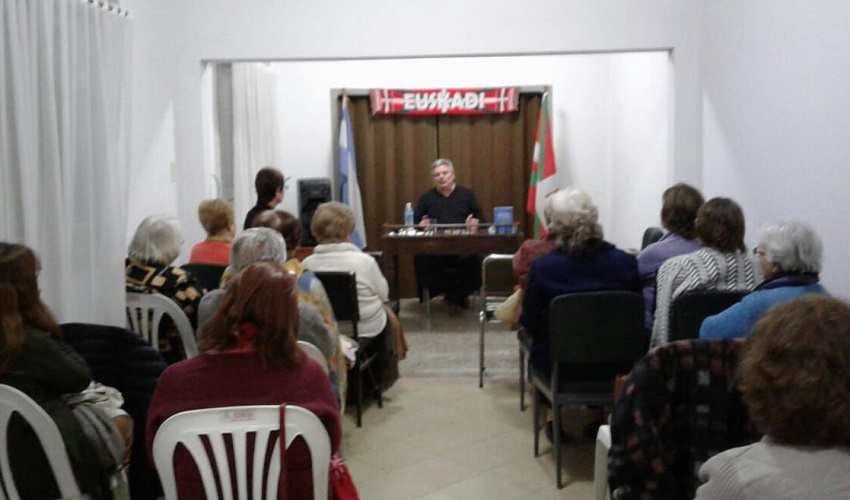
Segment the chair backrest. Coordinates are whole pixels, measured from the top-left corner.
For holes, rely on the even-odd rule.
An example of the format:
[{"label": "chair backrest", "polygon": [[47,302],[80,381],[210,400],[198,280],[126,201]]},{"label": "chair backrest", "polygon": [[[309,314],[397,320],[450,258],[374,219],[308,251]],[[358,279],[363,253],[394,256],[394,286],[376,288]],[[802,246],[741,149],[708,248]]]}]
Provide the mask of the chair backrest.
[{"label": "chair backrest", "polygon": [[327,376],[329,373],[329,368],[328,361],[318,347],[306,341],[298,340],[297,345],[307,357],[317,362],[322,368]]},{"label": "chair backrest", "polygon": [[352,321],[353,338],[358,338],[357,324],[360,318],[356,278],[356,273],[353,271],[313,271],[316,277],[322,282],[334,312],[337,321]]},{"label": "chair backrest", "polygon": [[[166,500],[176,500],[177,492],[173,456],[178,444],[185,446],[195,462],[199,471],[207,499],[227,498],[248,499],[248,485],[251,484],[253,498],[277,498],[278,482],[280,475],[280,440],[275,437],[280,427],[280,407],[275,405],[256,405],[205,409],[182,412],[168,418],[159,428],[153,441],[153,458],[161,479]],[[314,499],[328,499],[328,472],[331,450],[329,436],[321,421],[310,411],[300,407],[287,405],[285,432],[287,450],[297,436],[301,436],[307,443],[311,456]],[[248,470],[249,435],[254,435],[252,469]],[[221,484],[222,494],[218,493],[216,477]],[[235,491],[231,477],[236,479]],[[233,451],[229,459],[228,448]]]},{"label": "chair backrest", "polygon": [[647,227],[643,234],[642,241],[641,249],[645,249],[649,245],[658,241],[662,237],[664,233],[662,229],[658,227]]},{"label": "chair backrest", "polygon": [[641,358],[646,350],[646,340],[642,330],[644,309],[642,296],[637,292],[617,291],[598,291],[566,294],[555,297],[550,303],[548,311],[550,340],[552,348],[552,360],[560,363],[576,365],[633,362]]},{"label": "chair backrest", "polygon": [[497,305],[509,297],[514,291],[514,287],[517,281],[513,273],[512,258],[513,254],[490,254],[482,260],[482,284],[480,292],[482,311],[486,313],[494,310]]},{"label": "chair backrest", "polygon": [[[21,391],[8,385],[0,385],[0,483],[0,499],[20,500],[19,494],[13,480],[9,459],[8,439],[10,418],[14,413],[18,413],[30,425],[41,444],[52,470],[62,498],[81,498],[79,488],[75,479],[64,441],[54,421],[38,404]],[[28,471],[33,474],[43,474],[39,471]],[[6,496],[2,493],[5,488]]]},{"label": "chair backrest", "polygon": [[740,291],[690,291],[681,295],[674,300],[670,313],[670,324],[669,341],[673,341],[699,338],[699,331],[703,321],[707,317],[721,312],[740,301],[748,293]]},{"label": "chair backrest", "polygon": [[621,498],[693,498],[700,481],[697,476],[700,466],[713,455],[728,449],[745,445],[760,438],[754,434],[747,412],[735,383],[739,359],[744,346],[744,339],[726,340],[686,340],[664,344],[651,350],[631,371],[611,415],[611,446],[608,463],[610,484]]},{"label": "chair backrest", "polygon": [[219,284],[222,276],[227,266],[214,264],[200,263],[188,263],[179,266],[185,271],[195,278],[199,286],[209,291],[219,288]]},{"label": "chair backrest", "polygon": [[158,294],[150,294],[131,292],[126,292],[126,303],[128,328],[140,335],[152,346],[157,350],[159,345],[159,326],[164,315],[170,316],[177,329],[186,354],[187,358],[195,357],[198,353],[193,330],[188,318],[181,308],[169,298]]}]

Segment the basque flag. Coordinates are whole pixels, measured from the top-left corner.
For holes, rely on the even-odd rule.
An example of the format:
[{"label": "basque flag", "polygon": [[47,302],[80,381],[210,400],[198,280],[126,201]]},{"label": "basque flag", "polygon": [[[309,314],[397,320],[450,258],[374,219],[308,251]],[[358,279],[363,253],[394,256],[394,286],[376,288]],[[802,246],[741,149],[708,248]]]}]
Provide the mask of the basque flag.
[{"label": "basque flag", "polygon": [[342,203],[348,205],[354,214],[355,222],[355,228],[351,237],[352,243],[363,249],[367,245],[361,197],[356,171],[356,163],[353,138],[348,108],[348,96],[343,93],[342,104],[342,116],[339,135],[339,153],[340,189]]},{"label": "basque flag", "polygon": [[557,190],[556,177],[557,170],[553,145],[549,108],[550,104],[549,93],[545,92],[543,96],[539,115],[537,132],[532,161],[531,173],[526,208],[527,213],[535,215],[534,228],[534,238],[543,238],[546,234],[544,210],[546,196]]}]

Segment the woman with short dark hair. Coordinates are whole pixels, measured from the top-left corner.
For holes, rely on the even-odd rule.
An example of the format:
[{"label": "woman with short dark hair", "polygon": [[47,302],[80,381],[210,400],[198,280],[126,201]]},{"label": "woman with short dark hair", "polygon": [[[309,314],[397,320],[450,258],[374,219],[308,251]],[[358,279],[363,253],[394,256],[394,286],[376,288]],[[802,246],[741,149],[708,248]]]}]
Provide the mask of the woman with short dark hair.
[{"label": "woman with short dark hair", "polygon": [[752,291],[759,278],[758,274],[745,250],[744,241],[745,223],[741,207],[731,199],[718,197],[708,201],[699,208],[695,225],[696,232],[704,246],[695,252],[667,260],[658,270],[656,305],[650,348],[667,343],[669,338],[669,314],[671,306],[676,299],[686,292],[694,290],[737,291]]},{"label": "woman with short dark hair", "polygon": [[699,249],[701,244],[695,228],[697,213],[704,202],[702,195],[696,188],[684,183],[678,183],[665,190],[662,196],[661,223],[666,232],[658,241],[649,245],[637,255],[638,271],[643,284],[643,293],[645,308],[645,316],[644,325],[647,331],[651,331],[654,323],[656,280],[657,271],[664,262],[673,257],[693,252]]},{"label": "woman with short dark hair", "polygon": [[[296,278],[274,262],[259,262],[248,267],[235,276],[229,285],[221,306],[201,331],[198,344],[203,354],[171,365],[161,376],[149,408],[146,433],[148,454],[152,457],[152,447],[156,432],[165,420],[174,414],[195,409],[247,405],[278,405],[284,402],[306,408],[320,419],[329,433],[333,454],[339,450],[341,439],[340,417],[328,377],[317,363],[303,355],[297,347],[296,336],[298,322],[296,284]],[[308,451],[304,442],[299,437],[287,451],[288,490],[290,499],[313,498]],[[179,497],[184,498],[203,498],[203,488],[189,453],[181,447],[175,454],[176,469]]]},{"label": "woman with short dark hair", "polygon": [[757,322],[739,367],[740,389],[751,420],[765,437],[758,443],[725,451],[709,459],[699,470],[699,476],[706,483],[697,490],[697,499],[796,499],[801,498],[850,499],[850,370],[850,305],[825,295],[809,295],[774,306]]}]

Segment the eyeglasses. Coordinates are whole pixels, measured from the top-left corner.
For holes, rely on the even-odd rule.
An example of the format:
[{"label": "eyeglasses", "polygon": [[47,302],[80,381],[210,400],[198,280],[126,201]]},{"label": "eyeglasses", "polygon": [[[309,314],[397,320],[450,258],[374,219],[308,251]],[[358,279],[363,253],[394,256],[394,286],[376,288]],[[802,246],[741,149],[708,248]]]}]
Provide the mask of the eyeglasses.
[{"label": "eyeglasses", "polygon": [[754,247],[752,252],[754,256],[764,256],[765,254],[765,252],[764,251],[760,249],[761,248],[757,246],[755,247]]}]

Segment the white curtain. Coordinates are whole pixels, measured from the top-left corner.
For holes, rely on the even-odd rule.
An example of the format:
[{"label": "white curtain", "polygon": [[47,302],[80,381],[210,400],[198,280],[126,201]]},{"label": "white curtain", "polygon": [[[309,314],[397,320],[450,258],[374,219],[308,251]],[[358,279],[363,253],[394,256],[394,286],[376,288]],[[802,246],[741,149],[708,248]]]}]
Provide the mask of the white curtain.
[{"label": "white curtain", "polygon": [[234,198],[234,207],[237,225],[240,230],[246,214],[257,201],[254,180],[256,173],[265,166],[271,166],[283,170],[280,165],[279,145],[280,129],[277,117],[277,78],[273,70],[264,63],[237,63],[232,66],[233,90]]},{"label": "white curtain", "polygon": [[124,321],[124,245],[126,233],[131,32],[131,22],[118,7],[103,8],[78,0],[0,0],[0,240],[25,243],[39,254],[42,268],[39,281],[43,298],[60,322],[77,321],[122,325]]}]

